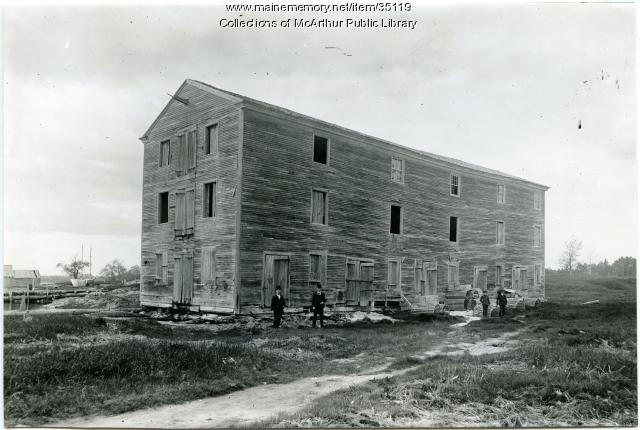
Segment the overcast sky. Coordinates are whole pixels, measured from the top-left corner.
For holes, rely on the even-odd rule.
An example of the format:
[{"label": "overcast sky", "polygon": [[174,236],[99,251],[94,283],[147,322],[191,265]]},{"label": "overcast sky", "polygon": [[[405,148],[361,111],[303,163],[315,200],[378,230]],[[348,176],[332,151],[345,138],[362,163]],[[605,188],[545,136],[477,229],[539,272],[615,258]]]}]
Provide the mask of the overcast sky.
[{"label": "overcast sky", "polygon": [[[599,4],[437,5],[416,7],[407,13],[361,14],[352,17],[409,19],[418,21],[415,29],[226,29],[219,26],[220,19],[239,17],[223,8],[186,6],[14,7],[5,9],[3,21],[4,105],[4,262],[18,268],[37,268],[46,274],[61,274],[55,264],[92,247],[95,273],[114,257],[129,266],[140,262],[142,144],[138,140],[186,77],[195,79],[414,148],[465,160],[551,186],[546,197],[546,265],[556,266],[564,244],[572,235],[583,241],[583,260],[636,255],[636,133],[635,10],[632,4]],[[242,18],[346,18],[335,14],[281,14],[271,16],[246,14]]]}]

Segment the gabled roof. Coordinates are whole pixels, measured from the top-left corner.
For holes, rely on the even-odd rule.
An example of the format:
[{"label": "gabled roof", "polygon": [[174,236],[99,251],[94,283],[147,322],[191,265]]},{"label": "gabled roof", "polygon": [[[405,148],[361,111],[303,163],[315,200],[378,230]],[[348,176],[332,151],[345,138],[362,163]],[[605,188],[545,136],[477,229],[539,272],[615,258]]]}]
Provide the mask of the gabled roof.
[{"label": "gabled roof", "polygon": [[18,279],[22,278],[27,279],[39,278],[40,276],[39,271],[34,269],[32,270],[14,270],[14,278]]},{"label": "gabled roof", "polygon": [[[448,165],[452,168],[458,167],[463,168],[470,169],[475,171],[528,183],[546,190],[548,186],[537,183],[515,176],[460,160],[424,151],[414,149],[344,127],[312,117],[284,108],[229,91],[218,88],[203,82],[191,79],[186,79],[182,84],[175,94],[179,93],[185,85],[189,84],[212,94],[229,99],[232,102],[248,104],[270,111],[301,120],[310,121],[352,135],[379,142],[406,151],[410,152],[421,157]],[[146,132],[141,139],[146,138],[155,125],[175,100],[171,99]]]}]

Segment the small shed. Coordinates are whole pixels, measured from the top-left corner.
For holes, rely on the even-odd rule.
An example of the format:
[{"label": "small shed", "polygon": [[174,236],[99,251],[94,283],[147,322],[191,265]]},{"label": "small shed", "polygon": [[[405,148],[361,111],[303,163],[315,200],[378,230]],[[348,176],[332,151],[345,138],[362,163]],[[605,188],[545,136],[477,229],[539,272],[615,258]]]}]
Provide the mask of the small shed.
[{"label": "small shed", "polygon": [[3,287],[6,292],[10,291],[12,286],[12,282],[14,277],[14,272],[12,266],[13,265],[3,265]]},{"label": "small shed", "polygon": [[30,269],[28,270],[13,270],[13,275],[11,289],[14,291],[28,290],[32,290],[40,287],[41,276],[38,269]]}]

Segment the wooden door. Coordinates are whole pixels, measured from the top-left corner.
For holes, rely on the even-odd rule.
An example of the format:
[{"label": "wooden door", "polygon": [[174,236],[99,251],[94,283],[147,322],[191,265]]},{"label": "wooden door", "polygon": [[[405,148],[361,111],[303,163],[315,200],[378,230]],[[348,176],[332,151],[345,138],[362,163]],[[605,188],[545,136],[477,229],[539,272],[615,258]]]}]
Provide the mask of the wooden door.
[{"label": "wooden door", "polygon": [[527,286],[527,270],[525,269],[520,269],[520,281],[519,281],[521,290],[522,289],[525,289]]},{"label": "wooden door", "polygon": [[173,295],[173,302],[182,305],[187,305],[191,303],[193,288],[193,255],[183,254],[174,257],[174,272]]},{"label": "wooden door", "polygon": [[360,262],[359,287],[359,302],[360,306],[369,306],[373,298],[373,283],[374,267],[373,263],[367,262]]},{"label": "wooden door", "polygon": [[427,282],[426,293],[425,295],[436,295],[437,293],[437,270],[427,270],[426,273],[426,278]]},{"label": "wooden door", "polygon": [[358,260],[347,259],[346,268],[346,274],[345,299],[347,305],[355,305],[359,303],[359,271],[360,265]]},{"label": "wooden door", "polygon": [[476,269],[475,272],[475,283],[474,287],[483,291],[486,290],[487,282],[487,270],[483,268],[484,269]]},{"label": "wooden door", "polygon": [[514,268],[512,272],[512,288],[515,290],[520,290],[525,287],[526,275],[526,269],[520,268]]},{"label": "wooden door", "polygon": [[263,269],[263,305],[267,307],[271,306],[271,300],[275,292],[276,286],[280,286],[282,295],[286,299],[288,299],[289,285],[289,258],[287,255],[271,254],[266,254],[265,257]]},{"label": "wooden door", "polygon": [[347,305],[353,305],[368,306],[373,299],[373,287],[374,265],[371,261],[363,260],[347,259],[346,276],[346,290],[345,299]]},{"label": "wooden door", "polygon": [[173,302],[178,304],[181,302],[182,292],[182,257],[177,254],[174,258],[174,268],[173,291]]},{"label": "wooden door", "polygon": [[437,295],[437,262],[428,260],[423,263],[424,279],[424,286],[422,296]]}]

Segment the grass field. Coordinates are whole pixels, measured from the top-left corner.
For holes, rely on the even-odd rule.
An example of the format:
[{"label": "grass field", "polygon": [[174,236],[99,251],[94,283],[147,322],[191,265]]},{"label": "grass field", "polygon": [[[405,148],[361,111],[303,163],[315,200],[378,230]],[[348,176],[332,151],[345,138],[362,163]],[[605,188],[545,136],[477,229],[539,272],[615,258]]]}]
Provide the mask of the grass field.
[{"label": "grass field", "polygon": [[[547,302],[538,308],[530,308],[508,319],[492,319],[473,322],[458,333],[463,338],[518,330],[518,347],[502,353],[478,356],[436,356],[420,364],[417,369],[403,375],[374,381],[362,386],[357,386],[318,400],[309,408],[291,415],[280,416],[259,424],[272,427],[312,426],[317,427],[377,427],[381,426],[442,427],[480,426],[489,427],[533,426],[538,427],[581,426],[637,426],[637,366],[635,280],[623,279],[601,279],[583,280],[561,276],[547,276]],[[400,363],[416,365],[416,359],[398,359]],[[600,304],[583,305],[576,304],[600,299]]]},{"label": "grass field", "polygon": [[[40,425],[67,417],[96,414],[113,414],[161,404],[172,404],[221,394],[265,383],[284,383],[306,376],[355,372],[391,362],[391,368],[415,367],[411,372],[353,387],[318,400],[306,410],[261,423],[268,426],[484,426],[637,425],[637,380],[635,284],[627,280],[606,279],[589,281],[547,276],[547,303],[538,308],[530,308],[509,318],[476,321],[462,328],[450,328],[455,319],[447,316],[408,315],[403,323],[357,323],[320,330],[286,328],[278,330],[254,328],[217,331],[204,326],[166,325],[150,319],[120,319],[73,315],[34,315],[29,321],[17,316],[5,317],[4,374],[5,420],[7,425]],[[517,331],[517,345],[510,350],[490,355],[439,355],[417,360],[414,354],[436,349],[444,341],[473,342]],[[587,305],[574,304],[597,299],[602,303]]]},{"label": "grass field", "polygon": [[[305,376],[355,372],[362,366],[376,366],[395,354],[427,349],[439,340],[454,320],[448,316],[413,318],[402,324],[381,324],[361,323],[320,330],[286,328],[279,330],[263,329],[215,331],[200,327],[163,325],[151,319],[109,319],[89,316],[56,314],[52,315],[35,315],[28,322],[19,316],[5,317],[4,375],[5,421],[8,425],[24,424],[35,425],[67,417],[95,414],[113,414],[161,404],[176,403],[225,393],[260,384],[288,382]],[[348,358],[363,353],[364,358],[356,364],[343,359],[338,365],[332,360]]]},{"label": "grass field", "polygon": [[580,303],[593,300],[599,300],[603,302],[636,302],[636,279],[608,277],[600,277],[588,278],[578,274],[571,276],[567,273],[547,272],[545,281],[546,285],[546,295],[547,299],[555,302],[570,303]]}]

